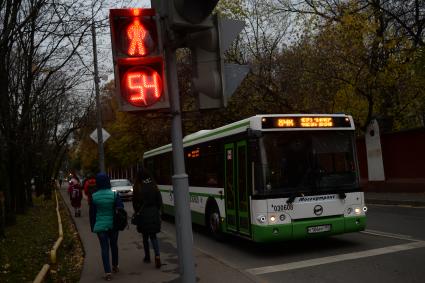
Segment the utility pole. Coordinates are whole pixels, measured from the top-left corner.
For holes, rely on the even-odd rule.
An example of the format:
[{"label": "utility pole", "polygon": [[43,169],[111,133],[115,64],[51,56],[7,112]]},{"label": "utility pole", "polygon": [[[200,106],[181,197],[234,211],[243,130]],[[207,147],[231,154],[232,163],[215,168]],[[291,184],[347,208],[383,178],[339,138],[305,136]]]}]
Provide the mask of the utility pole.
[{"label": "utility pole", "polygon": [[101,104],[100,101],[99,78],[98,72],[97,49],[96,39],[95,22],[93,18],[91,27],[92,37],[93,53],[94,73],[95,91],[96,105],[97,135],[98,139],[97,145],[98,143],[99,170],[101,173],[105,173],[104,149],[103,141],[102,128]]},{"label": "utility pole", "polygon": [[166,47],[167,70],[170,96],[172,119],[172,147],[174,171],[174,175],[172,176],[173,184],[176,224],[176,233],[180,272],[182,277],[182,282],[189,283],[195,283],[196,279],[193,249],[193,238],[190,208],[189,193],[188,176],[185,171],[182,131],[181,110],[179,96],[179,91],[177,73],[177,68],[175,50],[168,44]]}]

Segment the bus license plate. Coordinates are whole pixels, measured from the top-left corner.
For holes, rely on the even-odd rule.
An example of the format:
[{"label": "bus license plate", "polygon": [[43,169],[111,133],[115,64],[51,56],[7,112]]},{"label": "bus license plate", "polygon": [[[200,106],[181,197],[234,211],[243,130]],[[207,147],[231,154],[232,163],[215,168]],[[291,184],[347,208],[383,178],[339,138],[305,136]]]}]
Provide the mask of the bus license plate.
[{"label": "bus license plate", "polygon": [[307,231],[309,234],[318,233],[326,232],[331,230],[331,225],[327,224],[329,225],[324,225],[308,227],[308,229]]}]

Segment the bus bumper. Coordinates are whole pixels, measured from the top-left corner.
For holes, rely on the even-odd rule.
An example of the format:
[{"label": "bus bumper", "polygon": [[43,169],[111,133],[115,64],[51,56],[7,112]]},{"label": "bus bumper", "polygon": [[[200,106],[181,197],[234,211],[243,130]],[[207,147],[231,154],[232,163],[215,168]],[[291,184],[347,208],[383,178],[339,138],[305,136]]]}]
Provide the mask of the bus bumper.
[{"label": "bus bumper", "polygon": [[[358,216],[356,217],[333,217],[322,219],[305,220],[293,222],[289,224],[275,225],[252,225],[252,239],[256,242],[277,242],[286,240],[297,239],[315,238],[351,232],[355,232],[364,230],[366,226],[366,216]],[[330,225],[330,231],[315,233],[308,233],[308,228],[311,227],[323,226],[324,225]]]}]

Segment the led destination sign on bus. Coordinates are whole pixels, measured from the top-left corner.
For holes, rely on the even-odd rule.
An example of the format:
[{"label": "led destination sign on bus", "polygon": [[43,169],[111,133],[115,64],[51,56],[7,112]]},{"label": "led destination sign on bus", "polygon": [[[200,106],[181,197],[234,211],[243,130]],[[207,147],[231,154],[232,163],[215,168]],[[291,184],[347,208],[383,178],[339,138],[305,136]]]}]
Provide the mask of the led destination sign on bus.
[{"label": "led destination sign on bus", "polygon": [[318,116],[310,117],[304,117],[301,116],[297,117],[264,117],[262,120],[262,129],[279,128],[330,128],[351,127],[350,121],[348,117],[322,117]]}]

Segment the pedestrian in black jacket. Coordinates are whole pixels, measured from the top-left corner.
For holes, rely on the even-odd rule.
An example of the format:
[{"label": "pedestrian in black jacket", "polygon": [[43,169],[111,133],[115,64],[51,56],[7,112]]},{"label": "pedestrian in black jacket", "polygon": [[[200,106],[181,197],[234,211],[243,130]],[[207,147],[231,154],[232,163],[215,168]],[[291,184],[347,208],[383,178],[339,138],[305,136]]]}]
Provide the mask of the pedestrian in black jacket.
[{"label": "pedestrian in black jacket", "polygon": [[144,261],[146,263],[150,263],[149,239],[151,240],[155,255],[155,264],[156,268],[160,268],[161,264],[159,246],[157,236],[156,234],[160,232],[161,226],[160,212],[162,205],[162,199],[161,194],[151,175],[144,169],[142,169],[137,174],[134,186],[133,187],[133,207],[136,214],[136,223],[138,232],[142,233],[145,254]]}]

